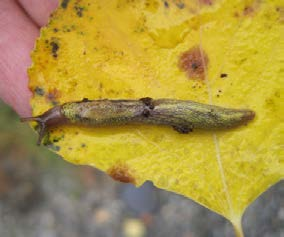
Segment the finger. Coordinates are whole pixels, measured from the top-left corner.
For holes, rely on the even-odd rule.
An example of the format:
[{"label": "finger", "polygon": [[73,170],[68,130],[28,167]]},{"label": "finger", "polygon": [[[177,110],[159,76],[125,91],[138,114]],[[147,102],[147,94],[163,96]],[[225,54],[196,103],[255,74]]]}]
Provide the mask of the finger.
[{"label": "finger", "polygon": [[20,116],[28,116],[31,114],[29,102],[31,95],[31,93],[28,88],[28,84],[27,67],[31,64],[30,53],[34,45],[35,40],[39,34],[38,29],[35,25],[15,2],[10,0],[1,0],[0,3],[0,74],[0,98],[13,107]]},{"label": "finger", "polygon": [[56,8],[59,2],[59,0],[18,0],[19,3],[35,23],[40,27],[46,25],[48,21],[48,19],[53,10]]}]

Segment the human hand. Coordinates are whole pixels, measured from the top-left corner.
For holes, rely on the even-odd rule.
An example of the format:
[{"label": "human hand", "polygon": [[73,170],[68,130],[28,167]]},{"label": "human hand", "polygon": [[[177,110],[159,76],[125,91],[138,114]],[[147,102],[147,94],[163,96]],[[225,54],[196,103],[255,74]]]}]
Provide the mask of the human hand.
[{"label": "human hand", "polygon": [[40,28],[48,22],[48,18],[50,14],[58,5],[58,0],[0,0],[0,99],[1,99],[8,104],[21,116],[31,116],[31,110],[29,102],[31,95],[28,86],[28,80],[27,69],[31,64],[30,53],[34,46],[35,41],[39,34]]}]

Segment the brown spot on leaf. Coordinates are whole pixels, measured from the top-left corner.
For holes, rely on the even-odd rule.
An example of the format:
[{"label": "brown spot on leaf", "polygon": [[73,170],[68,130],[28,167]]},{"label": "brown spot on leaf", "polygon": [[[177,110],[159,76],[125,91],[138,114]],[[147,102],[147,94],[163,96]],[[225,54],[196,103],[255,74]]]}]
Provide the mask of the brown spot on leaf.
[{"label": "brown spot on leaf", "polygon": [[181,54],[181,55],[179,59],[178,65],[181,70],[186,72],[186,73],[189,78],[205,80],[205,74],[208,63],[208,58],[205,52],[198,46],[196,46],[185,52]]},{"label": "brown spot on leaf", "polygon": [[43,88],[36,86],[34,90],[34,93],[40,96],[43,96],[45,93]]},{"label": "brown spot on leaf", "polygon": [[83,15],[84,8],[76,5],[75,4],[74,9],[78,17],[82,17]]},{"label": "brown spot on leaf", "polygon": [[221,73],[220,76],[222,78],[224,78],[228,76],[229,75],[225,73]]},{"label": "brown spot on leaf", "polygon": [[61,7],[65,9],[67,8],[70,0],[63,0],[61,4]]},{"label": "brown spot on leaf", "polygon": [[129,167],[125,164],[118,164],[109,169],[107,172],[114,180],[119,181],[125,183],[130,183],[135,184],[135,179],[131,174],[129,170]]},{"label": "brown spot on leaf", "polygon": [[246,6],[243,10],[243,15],[246,16],[251,16],[254,12],[254,8],[250,6]]},{"label": "brown spot on leaf", "polygon": [[254,16],[255,14],[259,9],[262,2],[261,0],[254,0],[251,4],[244,7],[243,11],[243,15],[246,16]]},{"label": "brown spot on leaf", "polygon": [[234,12],[233,16],[237,18],[239,17],[239,13],[238,12]]},{"label": "brown spot on leaf", "polygon": [[276,10],[279,14],[279,19],[280,23],[283,23],[284,21],[284,7],[278,6],[280,7],[276,7]]},{"label": "brown spot on leaf", "polygon": [[169,3],[166,1],[164,1],[164,6],[167,8],[169,8]]},{"label": "brown spot on leaf", "polygon": [[175,3],[178,8],[180,9],[184,9],[185,7],[185,3],[183,1],[179,0],[180,1],[176,1],[176,3]]},{"label": "brown spot on leaf", "polygon": [[53,105],[57,105],[58,104],[57,100],[60,96],[61,95],[60,91],[55,88],[55,89],[48,91],[50,92],[46,95],[46,99],[52,103]]},{"label": "brown spot on leaf", "polygon": [[208,5],[213,5],[213,0],[199,0],[200,5],[201,4]]},{"label": "brown spot on leaf", "polygon": [[58,55],[57,52],[59,50],[59,46],[57,42],[53,41],[51,42],[50,43],[52,56],[55,58],[57,58]]}]

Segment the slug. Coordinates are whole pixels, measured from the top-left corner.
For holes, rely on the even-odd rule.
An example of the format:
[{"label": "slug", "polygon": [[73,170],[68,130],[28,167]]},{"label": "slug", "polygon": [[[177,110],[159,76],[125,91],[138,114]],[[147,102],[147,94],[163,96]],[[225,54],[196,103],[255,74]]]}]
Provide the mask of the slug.
[{"label": "slug", "polygon": [[39,135],[37,145],[41,144],[42,138],[44,137],[46,130],[58,126],[68,124],[91,126],[104,126],[115,125],[138,124],[164,125],[173,127],[177,132],[185,134],[190,132],[194,129],[225,129],[243,125],[254,118],[255,114],[253,110],[239,109],[233,109],[200,103],[188,100],[162,99],[154,99],[148,97],[135,100],[93,100],[83,99],[82,101],[70,102],[54,107],[40,115],[35,117],[22,118],[21,122],[36,121],[39,126]]}]

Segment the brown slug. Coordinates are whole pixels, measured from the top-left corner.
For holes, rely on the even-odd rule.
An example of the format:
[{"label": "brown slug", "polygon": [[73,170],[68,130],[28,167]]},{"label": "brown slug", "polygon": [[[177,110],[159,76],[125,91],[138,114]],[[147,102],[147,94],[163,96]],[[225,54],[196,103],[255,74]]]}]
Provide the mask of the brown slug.
[{"label": "brown slug", "polygon": [[188,100],[162,99],[154,99],[148,97],[135,100],[93,100],[83,99],[82,101],[70,102],[52,108],[39,116],[20,119],[24,122],[31,121],[36,121],[39,125],[39,136],[37,144],[41,143],[47,129],[66,124],[93,126],[106,126],[115,125],[138,124],[142,124],[163,125],[170,126],[180,133],[188,133],[195,129],[225,129],[243,125],[255,117],[254,111],[245,109],[233,109],[200,103]]}]

